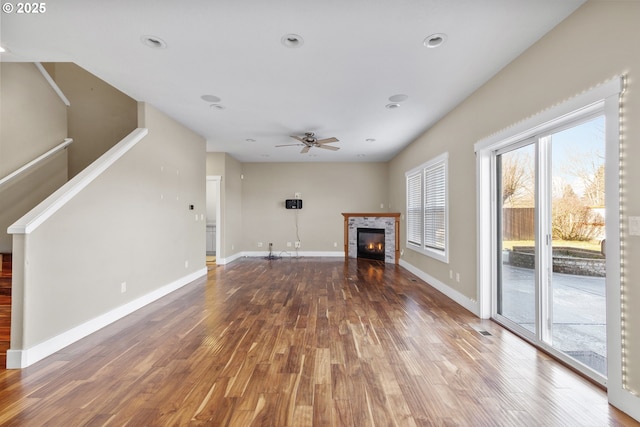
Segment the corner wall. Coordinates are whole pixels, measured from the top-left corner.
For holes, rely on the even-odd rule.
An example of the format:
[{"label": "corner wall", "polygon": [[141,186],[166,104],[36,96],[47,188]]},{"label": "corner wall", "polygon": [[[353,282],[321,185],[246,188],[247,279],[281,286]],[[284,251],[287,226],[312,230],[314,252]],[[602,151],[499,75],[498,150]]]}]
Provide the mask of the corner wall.
[{"label": "corner wall", "polygon": [[112,86],[75,64],[71,63],[47,63],[43,65],[61,89],[71,104],[68,109],[68,136],[75,141],[68,149],[69,163],[68,179],[75,176],[131,132],[137,127],[137,102]]},{"label": "corner wall", "polygon": [[139,108],[140,126],[150,129],[148,135],[47,220],[28,234],[17,236],[24,253],[15,255],[27,260],[19,283],[13,282],[20,297],[14,300],[11,347],[7,360],[15,363],[17,358],[28,365],[93,331],[164,294],[205,274],[205,140],[149,105],[140,103]]}]

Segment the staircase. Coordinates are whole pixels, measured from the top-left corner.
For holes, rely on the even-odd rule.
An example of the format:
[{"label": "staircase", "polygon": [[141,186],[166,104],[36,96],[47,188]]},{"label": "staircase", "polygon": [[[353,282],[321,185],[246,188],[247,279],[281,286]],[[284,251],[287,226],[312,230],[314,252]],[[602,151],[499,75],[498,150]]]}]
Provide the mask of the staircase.
[{"label": "staircase", "polygon": [[10,345],[11,308],[12,258],[11,254],[0,254],[1,261],[0,268],[0,369],[4,369],[6,365],[6,352]]}]

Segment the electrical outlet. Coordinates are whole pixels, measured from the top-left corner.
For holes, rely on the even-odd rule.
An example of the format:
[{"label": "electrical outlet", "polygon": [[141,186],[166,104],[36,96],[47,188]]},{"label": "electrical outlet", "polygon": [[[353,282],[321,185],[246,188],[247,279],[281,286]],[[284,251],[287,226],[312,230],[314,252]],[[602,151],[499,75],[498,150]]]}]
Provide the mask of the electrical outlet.
[{"label": "electrical outlet", "polygon": [[257,245],[259,248],[263,247],[263,242],[258,242]]},{"label": "electrical outlet", "polygon": [[336,247],[338,246],[337,242],[334,242],[333,246]]},{"label": "electrical outlet", "polygon": [[287,242],[286,245],[287,247],[291,247],[292,245],[292,243],[291,242]]},{"label": "electrical outlet", "polygon": [[301,243],[300,241],[296,241],[295,244],[295,248],[299,248],[301,247]]},{"label": "electrical outlet", "polygon": [[453,279],[453,270],[450,270],[449,273],[450,279]]},{"label": "electrical outlet", "polygon": [[295,193],[294,194],[294,198],[297,199],[301,199],[301,193],[297,192]]},{"label": "electrical outlet", "polygon": [[189,264],[188,260],[185,260],[184,266],[186,267],[184,268],[188,268]]},{"label": "electrical outlet", "polygon": [[126,282],[122,282],[121,285],[121,293],[125,293],[127,289],[127,285]]},{"label": "electrical outlet", "polygon": [[460,282],[460,273],[456,273],[456,282]]}]

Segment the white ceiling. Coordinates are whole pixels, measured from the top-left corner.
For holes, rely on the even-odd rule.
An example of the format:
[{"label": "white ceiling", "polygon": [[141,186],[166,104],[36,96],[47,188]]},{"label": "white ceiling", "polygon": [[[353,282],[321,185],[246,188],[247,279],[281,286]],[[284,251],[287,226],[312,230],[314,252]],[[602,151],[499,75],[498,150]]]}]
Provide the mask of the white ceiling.
[{"label": "white ceiling", "polygon": [[[46,2],[46,12],[38,15],[2,13],[0,44],[11,52],[2,54],[2,61],[74,62],[137,100],[149,102],[207,139],[207,151],[227,152],[242,162],[308,161],[387,161],[576,9],[584,0],[272,0],[58,0]],[[338,137],[339,152],[314,148],[307,154],[300,154],[301,147],[274,147],[297,142],[288,135],[299,135],[312,130],[318,138]],[[423,46],[424,38],[435,33],[446,33],[446,43],[434,49]],[[305,42],[298,48],[284,47],[280,38],[291,33],[300,35]],[[166,49],[151,49],[140,40],[146,34],[165,40]],[[409,96],[397,109],[385,109],[391,96],[401,94]],[[201,95],[216,95],[224,109],[212,108]]]}]

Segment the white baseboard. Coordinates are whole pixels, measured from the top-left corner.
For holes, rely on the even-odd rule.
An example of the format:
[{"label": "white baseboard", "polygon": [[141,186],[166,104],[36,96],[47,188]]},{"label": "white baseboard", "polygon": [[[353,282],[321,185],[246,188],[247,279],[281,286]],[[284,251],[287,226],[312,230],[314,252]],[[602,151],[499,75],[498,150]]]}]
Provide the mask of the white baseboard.
[{"label": "white baseboard", "polygon": [[401,259],[398,264],[405,268],[431,286],[444,294],[451,299],[477,316],[479,316],[479,305],[477,301],[471,299],[421,270]]},{"label": "white baseboard", "polygon": [[[344,251],[300,251],[296,252],[295,250],[291,251],[284,251],[273,251],[272,255],[283,259],[303,257],[345,257]],[[218,264],[224,265],[243,257],[252,257],[250,258],[266,257],[269,255],[269,251],[245,251],[235,254],[230,257],[218,260]]]},{"label": "white baseboard", "polygon": [[234,261],[242,257],[244,255],[240,252],[237,253],[225,258],[222,258],[216,257],[216,263],[220,265],[225,265]]},{"label": "white baseboard", "polygon": [[31,365],[83,338],[124,317],[143,307],[207,274],[208,269],[204,268],[181,278],[160,288],[73,328],[30,348],[19,350],[8,349],[6,363],[8,369],[20,369]]},{"label": "white baseboard", "polygon": [[[344,257],[344,251],[296,251],[294,250],[284,251],[273,251],[272,255],[284,258],[309,257]],[[265,257],[269,255],[269,251],[247,251],[243,252],[243,256],[248,257]]]}]

